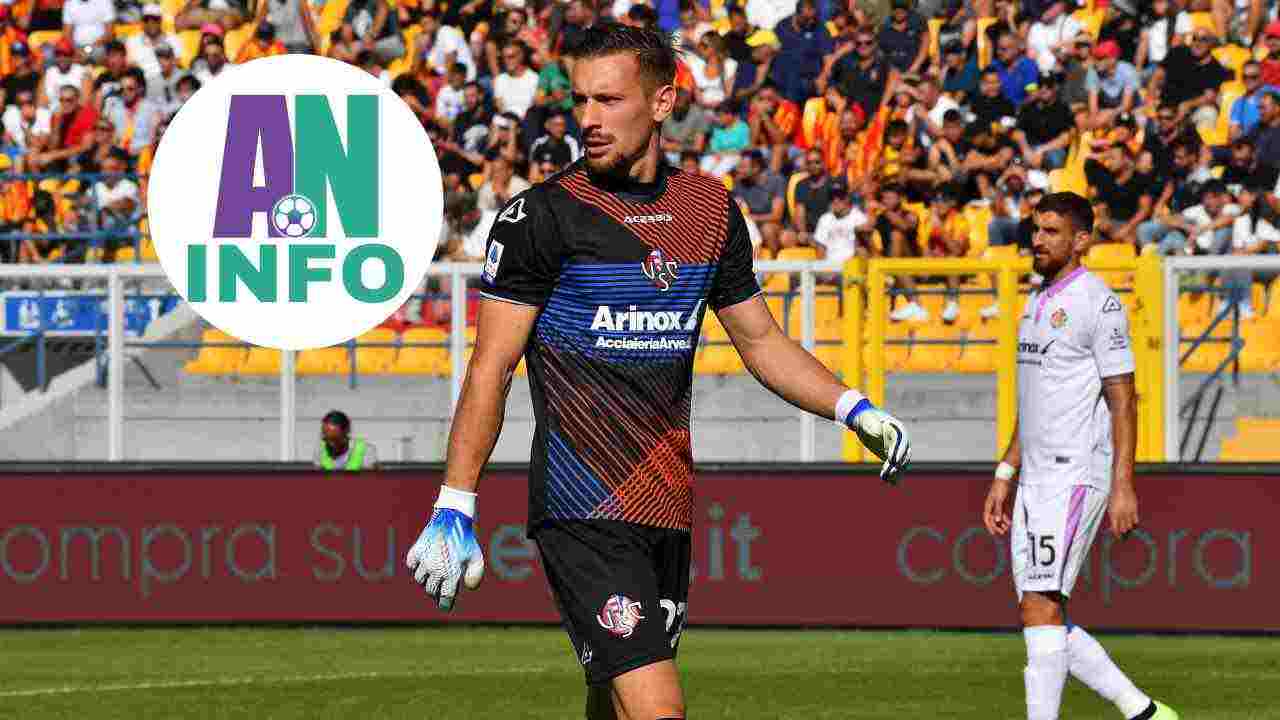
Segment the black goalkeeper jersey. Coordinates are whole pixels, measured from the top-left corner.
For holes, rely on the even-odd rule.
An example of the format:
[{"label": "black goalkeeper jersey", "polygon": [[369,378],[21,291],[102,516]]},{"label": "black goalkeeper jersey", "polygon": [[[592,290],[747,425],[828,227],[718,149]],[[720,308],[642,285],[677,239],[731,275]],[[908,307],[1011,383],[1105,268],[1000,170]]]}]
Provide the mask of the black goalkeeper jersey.
[{"label": "black goalkeeper jersey", "polygon": [[759,294],[745,219],[718,178],[692,175],[661,164],[656,182],[647,187],[632,183],[615,187],[591,177],[581,159],[556,176],[514,197],[499,214],[489,237],[482,282],[485,297],[541,307],[525,356],[536,422],[531,458],[528,525],[531,533],[545,520],[598,519],[685,530],[691,527],[693,506],[690,419],[693,363],[704,313],[738,303]]}]

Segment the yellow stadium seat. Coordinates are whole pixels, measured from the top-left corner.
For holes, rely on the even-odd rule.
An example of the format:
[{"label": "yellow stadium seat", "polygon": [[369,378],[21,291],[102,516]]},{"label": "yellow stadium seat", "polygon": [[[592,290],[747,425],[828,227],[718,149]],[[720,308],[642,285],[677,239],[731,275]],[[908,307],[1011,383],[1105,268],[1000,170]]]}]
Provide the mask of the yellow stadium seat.
[{"label": "yellow stadium seat", "polygon": [[[887,325],[886,336],[886,343],[883,349],[884,363],[887,373],[904,372],[913,348],[909,343],[893,344],[889,341],[910,341],[916,325],[905,323],[891,323]],[[868,344],[864,352],[864,357],[869,357],[869,353],[876,351]]]},{"label": "yellow stadium seat", "polygon": [[251,38],[255,26],[251,23],[246,23],[239,27],[226,33],[223,38],[224,42],[224,49],[228,58],[233,59],[237,57],[244,46]]},{"label": "yellow stadium seat", "polygon": [[1242,82],[1243,65],[1251,59],[1251,51],[1239,45],[1231,44],[1214,48],[1212,54],[1221,64],[1235,74],[1235,82]]},{"label": "yellow stadium seat", "polygon": [[[1280,279],[1272,282],[1268,295],[1268,299],[1266,305],[1266,317],[1276,319],[1280,319]],[[1261,307],[1255,306],[1256,311],[1262,311]]]},{"label": "yellow stadium seat", "polygon": [[766,303],[775,319],[781,326],[786,327],[787,318],[786,309],[791,286],[791,276],[786,273],[773,273],[767,276],[763,288]]},{"label": "yellow stadium seat", "polygon": [[249,375],[278,375],[281,370],[281,350],[255,346],[250,348],[247,357],[239,369],[240,374]]},{"label": "yellow stadium seat", "polygon": [[1205,29],[1219,36],[1220,32],[1216,25],[1211,12],[1203,11],[1201,12],[1192,12],[1188,14],[1192,27],[1192,34],[1196,30]]},{"label": "yellow stadium seat", "polygon": [[1010,259],[1016,259],[1019,253],[1017,245],[1002,245],[998,246],[988,246],[984,251],[982,255],[983,259],[991,260]]},{"label": "yellow stadium seat", "polygon": [[323,6],[319,25],[317,29],[319,34],[326,37],[339,28],[346,13],[349,0],[326,0]]},{"label": "yellow stadium seat", "polygon": [[137,258],[137,254],[132,246],[127,245],[117,249],[114,255],[114,262],[119,263],[130,263],[135,262]]},{"label": "yellow stadium seat", "polygon": [[969,227],[969,244],[968,257],[980,257],[989,245],[989,227],[993,214],[990,207],[986,205],[976,205],[970,204],[964,208],[964,215]]},{"label": "yellow stadium seat", "polygon": [[[961,347],[960,342],[963,338],[959,329],[939,322],[931,322],[919,326],[915,334],[910,355],[907,361],[907,371],[912,372],[937,373],[949,371],[961,355]],[[921,341],[951,341],[951,344],[940,345],[930,344],[921,344]]]},{"label": "yellow stadium seat", "polygon": [[181,46],[180,50],[181,54],[179,61],[183,67],[189,67],[191,63],[199,53],[200,47],[200,43],[202,36],[199,30],[185,30],[177,33]]},{"label": "yellow stadium seat", "polygon": [[1081,25],[1082,29],[1095,39],[1099,36],[1100,30],[1105,19],[1107,12],[1106,8],[1096,8],[1091,10],[1086,8],[1075,11],[1071,16]]},{"label": "yellow stadium seat", "polygon": [[790,261],[813,261],[817,260],[817,252],[815,248],[808,246],[799,247],[781,248],[778,252],[776,259],[781,261],[785,260]]},{"label": "yellow stadium seat", "polygon": [[395,374],[448,376],[452,373],[448,346],[424,347],[412,347],[409,343],[448,343],[449,333],[441,328],[411,328],[402,335],[403,345],[391,370]]},{"label": "yellow stadium seat", "polygon": [[114,25],[114,31],[116,39],[122,42],[131,36],[141,33],[142,29],[141,23],[122,23]]},{"label": "yellow stadium seat", "polygon": [[941,59],[940,48],[940,33],[946,22],[944,18],[931,18],[928,22],[929,57],[931,62],[936,63],[940,63]]},{"label": "yellow stadium seat", "polygon": [[[236,373],[244,360],[247,352],[246,347],[214,346],[205,345],[200,348],[196,357],[184,365],[184,372],[192,374],[219,375]],[[207,343],[235,342],[234,338],[217,329],[206,329],[202,335],[202,342]]]},{"label": "yellow stadium seat", "polygon": [[974,324],[966,334],[966,343],[963,347],[961,354],[956,360],[952,367],[953,371],[963,373],[992,373],[996,371],[996,358],[997,346],[988,344],[977,344],[972,341],[996,341],[999,326],[996,321],[987,321]]},{"label": "yellow stadium seat", "polygon": [[999,18],[993,17],[987,17],[977,19],[976,31],[976,41],[978,53],[978,69],[985,69],[992,61],[993,57],[993,48],[987,36],[987,30],[992,25],[999,22]]},{"label": "yellow stadium seat", "polygon": [[[365,347],[357,345],[356,358],[357,371],[362,374],[387,374],[395,363],[397,347]],[[357,343],[396,343],[398,334],[390,328],[376,328],[363,334],[357,339]]]},{"label": "yellow stadium seat", "polygon": [[[980,313],[982,309],[995,302],[994,296],[983,294],[972,294],[964,293],[959,297],[960,314],[955,323],[957,327],[968,329],[983,323]],[[962,289],[971,290],[976,289],[977,285],[965,285]],[[989,276],[985,276],[987,280],[989,284]]]},{"label": "yellow stadium seat", "polygon": [[708,340],[728,340],[728,335],[719,320],[715,312],[708,310],[704,316],[702,327],[702,335]]},{"label": "yellow stadium seat", "polygon": [[1280,419],[1266,418],[1237,417],[1236,422],[1236,435],[1223,440],[1219,460],[1229,462],[1273,462],[1280,458],[1280,423]]},{"label": "yellow stadium seat", "polygon": [[1245,94],[1246,90],[1240,82],[1232,81],[1223,84],[1219,90],[1218,112],[1215,126],[1210,129],[1196,128],[1204,144],[1213,145],[1224,145],[1229,142],[1230,130],[1230,118],[1232,107],[1237,100]]},{"label": "yellow stadium seat", "polygon": [[1241,334],[1245,344],[1240,353],[1241,369],[1246,372],[1269,372],[1280,368],[1280,321],[1267,318],[1256,319],[1242,323]]},{"label": "yellow stadium seat", "polygon": [[808,172],[797,172],[792,174],[788,180],[785,195],[785,206],[789,217],[794,218],[796,215],[796,200],[795,195],[798,184],[804,179],[808,177]]},{"label": "yellow stadium seat", "polygon": [[[839,309],[840,301],[838,297],[834,295],[819,294],[815,296],[814,315],[815,338],[821,327],[839,323]],[[799,341],[803,336],[801,297],[797,295],[791,309],[788,321],[788,336]]]},{"label": "yellow stadium seat", "polygon": [[298,375],[321,375],[347,373],[350,369],[349,350],[346,344],[329,347],[302,351],[298,353],[296,369]]}]

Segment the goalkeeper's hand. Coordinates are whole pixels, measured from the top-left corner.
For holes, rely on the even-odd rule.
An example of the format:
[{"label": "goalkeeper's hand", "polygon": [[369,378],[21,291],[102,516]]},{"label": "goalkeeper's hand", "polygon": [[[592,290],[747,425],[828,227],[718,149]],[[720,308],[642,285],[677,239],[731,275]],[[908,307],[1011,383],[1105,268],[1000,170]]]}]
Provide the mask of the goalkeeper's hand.
[{"label": "goalkeeper's hand", "polygon": [[439,608],[447,612],[452,609],[461,579],[468,589],[476,589],[482,581],[485,567],[483,555],[474,533],[475,494],[442,486],[434,511],[428,523],[407,554],[406,563],[416,582],[423,585],[427,593],[436,600]]},{"label": "goalkeeper's hand", "polygon": [[910,461],[910,439],[903,423],[887,413],[875,407],[863,397],[849,412],[844,421],[846,425],[857,434],[862,444],[884,462],[880,474],[882,480],[890,484],[897,484],[900,474],[905,471]]}]

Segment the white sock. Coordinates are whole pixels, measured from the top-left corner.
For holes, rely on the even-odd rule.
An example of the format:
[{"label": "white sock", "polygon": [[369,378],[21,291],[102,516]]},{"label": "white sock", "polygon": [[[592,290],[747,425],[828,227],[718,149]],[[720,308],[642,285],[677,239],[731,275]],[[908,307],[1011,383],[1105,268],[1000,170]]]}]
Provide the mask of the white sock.
[{"label": "white sock", "polygon": [[1027,646],[1028,660],[1024,673],[1028,720],[1057,720],[1063,691],[1068,674],[1069,664],[1067,646],[1067,628],[1063,626],[1046,626],[1030,626],[1024,629],[1024,638]]},{"label": "white sock", "polygon": [[1114,703],[1125,718],[1133,718],[1147,709],[1151,702],[1150,698],[1138,689],[1110,658],[1103,647],[1080,626],[1072,626],[1067,638],[1067,646],[1070,673],[1105,699]]}]

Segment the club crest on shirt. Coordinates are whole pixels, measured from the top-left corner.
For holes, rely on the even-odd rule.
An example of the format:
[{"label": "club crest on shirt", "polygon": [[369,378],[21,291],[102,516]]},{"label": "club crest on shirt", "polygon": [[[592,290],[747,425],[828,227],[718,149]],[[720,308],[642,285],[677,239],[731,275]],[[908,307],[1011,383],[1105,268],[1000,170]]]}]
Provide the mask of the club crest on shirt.
[{"label": "club crest on shirt", "polygon": [[670,289],[678,278],[678,262],[665,260],[661,250],[654,249],[641,264],[642,271],[655,287],[664,292]]},{"label": "club crest on shirt", "polygon": [[630,637],[639,623],[644,617],[641,613],[641,603],[632,600],[626,596],[618,594],[613,594],[605,601],[597,616],[597,621],[600,626],[616,636],[624,639]]},{"label": "club crest on shirt", "polygon": [[1067,314],[1063,308],[1058,308],[1052,315],[1050,319],[1051,327],[1055,329],[1061,329],[1067,324],[1068,320]]}]

